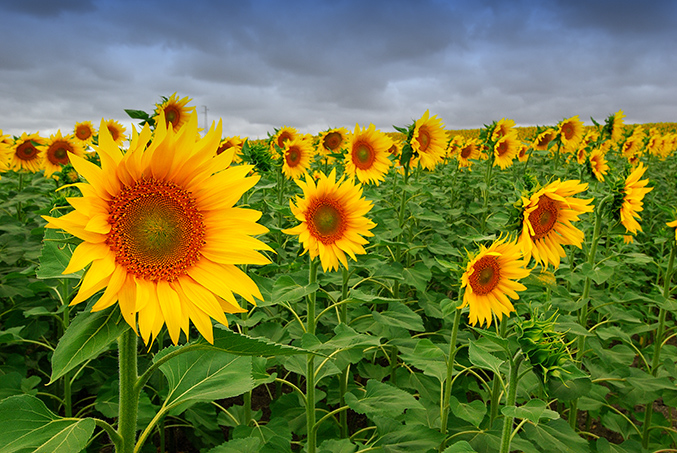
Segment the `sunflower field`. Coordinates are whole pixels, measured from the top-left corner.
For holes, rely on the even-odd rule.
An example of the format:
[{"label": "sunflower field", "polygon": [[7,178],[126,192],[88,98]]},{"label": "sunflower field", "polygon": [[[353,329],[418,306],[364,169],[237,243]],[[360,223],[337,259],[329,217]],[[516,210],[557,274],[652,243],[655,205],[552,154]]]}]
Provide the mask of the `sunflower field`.
[{"label": "sunflower field", "polygon": [[305,134],[288,125],[276,129],[265,140],[223,136],[221,121],[202,131],[189,98],[173,95],[146,110],[126,110],[137,124],[128,132],[118,121],[78,122],[68,134],[0,136],[0,452],[304,452],[313,453],[412,452],[677,452],[677,308],[673,280],[677,250],[677,123],[625,125],[622,110],[586,127],[576,115],[549,126],[519,127],[506,117],[474,130],[451,131],[429,112],[386,133],[369,124]]}]

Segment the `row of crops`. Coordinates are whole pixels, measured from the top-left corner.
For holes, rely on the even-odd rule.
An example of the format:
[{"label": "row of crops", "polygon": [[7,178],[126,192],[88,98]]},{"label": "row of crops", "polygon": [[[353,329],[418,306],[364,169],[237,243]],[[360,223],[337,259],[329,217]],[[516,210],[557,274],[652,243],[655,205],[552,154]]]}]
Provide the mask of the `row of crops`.
[{"label": "row of crops", "polygon": [[366,124],[305,134],[287,125],[274,130],[265,141],[223,136],[220,122],[202,131],[189,98],[165,97],[150,111],[126,111],[139,125],[129,132],[117,121],[77,122],[71,134],[0,136],[0,451],[4,452],[334,452],[606,452],[677,451],[677,313],[672,277],[677,246],[676,123],[627,125],[620,111],[587,127],[576,115],[553,125],[518,127],[506,117],[474,130],[450,131],[430,112],[388,133]]}]

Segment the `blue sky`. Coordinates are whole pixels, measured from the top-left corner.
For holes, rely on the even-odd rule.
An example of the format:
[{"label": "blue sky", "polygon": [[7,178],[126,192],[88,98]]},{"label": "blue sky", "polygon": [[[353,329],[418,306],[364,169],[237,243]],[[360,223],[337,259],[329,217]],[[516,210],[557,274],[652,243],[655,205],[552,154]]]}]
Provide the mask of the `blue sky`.
[{"label": "blue sky", "polygon": [[0,128],[5,134],[70,132],[77,121],[90,120],[97,128],[102,118],[115,118],[129,128],[132,123],[123,109],[152,110],[162,95],[189,96],[204,125],[204,105],[207,109],[207,122],[223,119],[223,135],[262,138],[282,126],[292,126],[307,134],[335,127],[373,124],[385,132],[409,124],[427,110],[442,118],[448,129],[476,128],[504,117],[514,119],[518,125],[547,125],[575,115],[589,125],[591,116],[600,122],[620,109],[626,113],[626,123],[677,121],[677,2],[673,1],[462,1],[336,0],[332,1],[80,0],[23,0],[0,2],[0,103]]}]

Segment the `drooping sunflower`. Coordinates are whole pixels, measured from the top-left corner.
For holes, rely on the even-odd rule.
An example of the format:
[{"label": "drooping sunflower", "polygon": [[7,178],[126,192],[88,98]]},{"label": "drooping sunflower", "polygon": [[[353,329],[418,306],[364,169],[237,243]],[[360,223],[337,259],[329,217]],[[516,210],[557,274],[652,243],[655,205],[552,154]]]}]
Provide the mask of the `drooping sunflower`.
[{"label": "drooping sunflower", "polygon": [[574,116],[574,117],[561,121],[558,126],[558,132],[565,152],[571,152],[575,150],[577,146],[583,138],[584,134],[584,130],[583,123],[579,120],[578,116]]},{"label": "drooping sunflower", "polygon": [[555,268],[559,267],[561,257],[565,257],[565,252],[561,245],[573,245],[580,249],[584,239],[584,233],[571,223],[577,221],[582,213],[593,212],[592,199],[580,199],[573,196],[588,189],[588,184],[575,180],[569,180],[562,182],[558,179],[537,191],[528,198],[522,196],[522,213],[523,217],[521,234],[518,241],[528,264],[532,257],[545,268],[551,263]]},{"label": "drooping sunflower", "polygon": [[102,124],[99,130],[99,134],[101,134],[102,127],[105,127],[109,132],[114,142],[119,145],[122,145],[125,140],[126,136],[125,137],[126,128],[122,124],[117,121],[113,119],[109,119]]},{"label": "drooping sunflower", "polygon": [[377,185],[384,180],[387,173],[392,163],[389,157],[389,150],[393,144],[392,140],[385,134],[378,130],[376,130],[374,125],[370,124],[368,128],[361,128],[357,124],[348,141],[348,152],[345,158],[345,172],[352,176],[356,176],[361,183],[372,183]]},{"label": "drooping sunflower", "polygon": [[500,137],[494,146],[494,159],[493,166],[499,166],[502,170],[511,166],[519,150],[520,142],[516,133],[510,133]]},{"label": "drooping sunflower", "polygon": [[301,223],[293,228],[282,230],[286,234],[299,236],[299,240],[312,259],[319,255],[322,266],[325,271],[339,269],[339,263],[348,268],[347,255],[356,260],[356,254],[366,254],[363,246],[369,242],[364,238],[373,236],[370,230],[377,225],[365,216],[374,207],[371,202],[362,197],[361,185],[343,177],[336,182],[336,172],[334,168],[328,176],[320,172],[316,183],[311,176],[306,175],[305,182],[300,179],[296,181],[303,192],[303,197],[297,195],[295,203],[290,199],[290,206],[293,214]]},{"label": "drooping sunflower", "polygon": [[314,153],[313,145],[311,140],[304,136],[298,136],[293,139],[285,141],[282,148],[284,162],[283,163],[282,172],[290,179],[297,179],[307,172],[310,166]]},{"label": "drooping sunflower", "polygon": [[592,151],[590,155],[589,159],[591,170],[593,174],[598,181],[603,182],[604,180],[604,175],[608,174],[609,166],[606,160],[605,155],[604,148],[600,147]]},{"label": "drooping sunflower", "polygon": [[162,103],[156,105],[154,120],[156,124],[160,119],[160,112],[164,112],[164,119],[167,127],[171,124],[174,129],[177,130],[185,124],[195,110],[195,107],[188,107],[185,105],[193,99],[186,97],[179,99],[176,92],[168,98],[164,98]]},{"label": "drooping sunflower", "polygon": [[547,150],[550,142],[554,140],[557,136],[557,131],[551,128],[548,128],[537,136],[533,143],[533,148],[536,150],[543,151]]},{"label": "drooping sunflower", "polygon": [[90,121],[84,121],[76,123],[74,128],[73,135],[75,139],[79,142],[81,146],[85,147],[92,143],[92,141],[96,133],[95,129],[93,125]]},{"label": "drooping sunflower", "polygon": [[638,166],[634,169],[626,179],[623,192],[624,196],[620,212],[620,218],[621,224],[625,227],[627,232],[634,236],[637,232],[642,230],[638,220],[641,220],[639,212],[643,210],[643,199],[645,195],[653,189],[653,187],[646,187],[649,181],[648,179],[640,180],[647,168],[640,162]]},{"label": "drooping sunflower", "polygon": [[45,177],[51,177],[52,174],[58,171],[65,165],[70,164],[70,156],[74,154],[83,157],[84,155],[84,150],[80,144],[70,135],[63,137],[59,129],[56,134],[51,135],[47,143],[44,161]]},{"label": "drooping sunflower", "polygon": [[428,170],[433,170],[437,164],[443,162],[448,138],[441,119],[436,116],[430,117],[427,109],[423,116],[415,122],[410,144],[414,153],[418,154],[421,166]]},{"label": "drooping sunflower", "polygon": [[59,218],[44,216],[50,228],[60,228],[83,241],[76,247],[64,275],[89,266],[71,305],[81,303],[99,291],[104,291],[91,310],[103,310],[117,303],[126,322],[140,333],[146,344],[152,343],[165,323],[173,343],[177,344],[182,330],[188,336],[190,320],[207,341],[214,341],[210,317],[223,324],[228,324],[224,313],[243,312],[233,293],[252,303],[262,298],[255,283],[237,265],[270,263],[259,251],[271,249],[253,236],[267,232],[267,228],[257,223],[261,212],[234,206],[242,194],[254,186],[259,178],[246,176],[253,167],[246,165],[229,167],[232,151],[213,157],[221,135],[221,123],[199,140],[197,114],[192,114],[188,122],[178,131],[168,128],[162,117],[153,133],[147,123],[139,134],[134,133],[128,150],[123,154],[102,121],[97,152],[101,159],[101,167],[75,155],[71,156],[73,166],[87,182],[76,185],[84,196],[67,199],[75,210]]},{"label": "drooping sunflower", "polygon": [[516,132],[513,128],[515,124],[514,120],[510,119],[503,118],[497,122],[492,132],[491,139],[492,141],[496,141],[506,136],[512,132]]},{"label": "drooping sunflower", "polygon": [[624,119],[626,115],[620,110],[610,118],[611,124],[610,138],[612,143],[616,143],[622,138],[624,130]]},{"label": "drooping sunflower", "polygon": [[469,322],[474,326],[479,322],[481,327],[484,323],[489,328],[494,314],[500,322],[504,314],[508,316],[511,312],[515,311],[510,299],[519,299],[517,291],[522,291],[527,288],[516,280],[529,276],[529,270],[525,267],[528,262],[523,259],[521,249],[515,241],[507,241],[507,238],[499,238],[488,248],[481,246],[480,250],[475,256],[471,258],[461,279],[462,283],[461,287],[465,288],[462,307],[469,306]]},{"label": "drooping sunflower", "polygon": [[10,161],[10,168],[16,171],[27,171],[32,173],[36,173],[44,168],[44,155],[46,144],[46,139],[42,137],[37,133],[30,134],[22,133],[21,137],[15,140],[13,144],[13,154]]}]

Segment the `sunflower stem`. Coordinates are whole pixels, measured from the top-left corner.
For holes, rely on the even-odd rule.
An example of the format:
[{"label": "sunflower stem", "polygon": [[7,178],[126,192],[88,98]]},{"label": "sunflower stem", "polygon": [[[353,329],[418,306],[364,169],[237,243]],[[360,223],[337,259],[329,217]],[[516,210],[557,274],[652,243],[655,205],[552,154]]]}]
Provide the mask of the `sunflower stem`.
[{"label": "sunflower stem", "polygon": [[[339,377],[339,398],[340,406],[345,406],[345,395],[347,392],[350,364],[348,364]],[[341,300],[345,302],[348,296],[348,287],[349,273],[347,268],[343,267],[342,270],[342,296]],[[339,415],[341,438],[348,438],[347,411],[343,410]],[[348,324],[347,303],[343,303],[340,307],[340,323]]]},{"label": "sunflower stem", "polygon": [[[401,261],[401,248],[400,243],[403,237],[403,232],[405,220],[405,213],[407,197],[407,193],[405,189],[408,183],[409,177],[409,164],[403,166],[404,171],[403,176],[403,182],[401,194],[401,201],[398,216],[398,224],[401,231],[398,236],[397,241],[395,257],[398,263]],[[400,286],[398,281],[394,281],[393,292],[394,298],[399,298]]]},{"label": "sunflower stem", "polygon": [[[315,405],[315,376],[314,355],[310,353],[307,357],[306,380],[306,406],[307,438],[306,451],[309,453],[316,453],[316,433],[315,426],[316,422]],[[308,306],[307,313],[307,321],[306,332],[312,335],[315,334],[315,319],[316,291],[307,296],[307,302]],[[317,273],[318,261],[314,262],[311,257],[309,275],[309,286],[317,281]]]},{"label": "sunflower stem", "polygon": [[[666,309],[660,306],[659,313],[659,321],[654,340],[654,352],[651,365],[651,372],[653,376],[657,376],[660,361],[660,357],[662,345],[662,341],[665,331]],[[677,241],[675,241],[672,246],[666,271],[664,275],[663,298],[667,299],[670,295],[671,280],[677,247]],[[645,405],[645,416],[643,425],[642,444],[643,448],[648,448],[649,440],[649,432],[651,424],[651,419],[653,411],[653,400]]]},{"label": "sunflower stem", "polygon": [[[500,397],[501,389],[501,383],[498,375],[495,375],[493,380],[491,398],[490,426],[493,426],[493,424],[498,415],[498,409]],[[501,338],[505,338],[507,331],[507,317],[500,322],[499,335]]]},{"label": "sunflower stem", "polygon": [[488,165],[487,170],[485,174],[485,186],[483,192],[483,216],[481,224],[481,232],[484,233],[484,232],[489,214],[488,210],[488,206],[489,188],[493,170],[495,154],[492,149],[491,157],[487,161]]},{"label": "sunflower stem", "polygon": [[133,329],[127,329],[118,339],[119,369],[119,406],[118,433],[121,438],[121,445],[118,446],[117,453],[133,453],[135,445],[139,394],[135,387],[138,378],[137,369],[137,336]]},{"label": "sunflower stem", "polygon": [[[446,442],[448,418],[450,407],[450,399],[452,387],[452,379],[455,360],[455,356],[457,351],[457,336],[459,328],[461,316],[461,309],[457,308],[454,317],[447,361],[447,369],[444,387],[443,400],[441,408],[441,432],[444,436],[438,451],[442,452],[446,447]],[[459,299],[461,299],[462,292],[459,292]]]},{"label": "sunflower stem", "polygon": [[[519,352],[517,357],[510,360],[510,373],[508,385],[508,392],[507,396],[506,407],[510,407],[515,406],[516,396],[516,392],[518,381],[518,371],[523,359],[521,352]],[[503,423],[500,453],[509,453],[512,437],[512,428],[515,417],[505,416]]]}]

